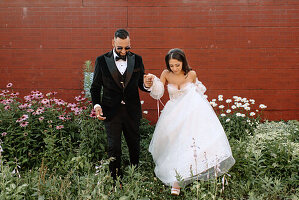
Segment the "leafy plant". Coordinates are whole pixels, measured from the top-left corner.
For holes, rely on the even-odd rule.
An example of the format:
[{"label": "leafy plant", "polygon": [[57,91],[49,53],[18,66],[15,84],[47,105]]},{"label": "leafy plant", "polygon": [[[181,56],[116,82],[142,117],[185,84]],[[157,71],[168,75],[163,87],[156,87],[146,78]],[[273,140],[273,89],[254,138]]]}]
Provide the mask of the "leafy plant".
[{"label": "leafy plant", "polygon": [[259,123],[262,117],[262,112],[259,111],[260,108],[262,110],[268,107],[260,103],[259,108],[256,108],[254,99],[250,99],[244,98],[234,95],[232,99],[224,99],[222,95],[218,95],[218,99],[211,99],[210,103],[216,110],[220,121],[223,126],[226,133],[229,139],[231,138],[238,139],[238,140],[247,138],[250,135],[252,135],[254,130]]},{"label": "leafy plant", "polygon": [[[141,140],[141,146],[140,163],[138,167],[129,165],[129,156],[127,146],[123,142],[123,153],[124,179],[114,182],[108,170],[109,159],[106,153],[106,136],[103,124],[95,119],[95,114],[89,101],[80,95],[75,98],[75,103],[69,103],[57,98],[55,92],[44,95],[37,91],[33,91],[22,100],[9,84],[0,94],[0,199],[162,199],[293,199],[297,199],[299,192],[298,187],[299,143],[299,121],[261,122],[260,116],[251,114],[253,107],[252,101],[248,100],[252,106],[249,112],[245,99],[240,97],[234,97],[237,101],[229,103],[218,110],[219,118],[226,130],[236,163],[227,174],[212,181],[195,181],[182,189],[179,197],[171,196],[170,189],[155,177],[154,170],[155,165],[148,150],[154,128],[146,119],[142,119],[140,128]],[[223,96],[211,102],[212,106],[223,102]],[[266,107],[259,105],[261,110]],[[232,112],[227,113],[228,108]],[[235,110],[231,107],[235,105]]]},{"label": "leafy plant", "polygon": [[84,89],[86,96],[86,97],[90,97],[90,93],[89,90],[91,86],[93,79],[93,71],[94,69],[92,65],[92,61],[89,60],[85,61],[85,62],[83,66],[84,78]]}]

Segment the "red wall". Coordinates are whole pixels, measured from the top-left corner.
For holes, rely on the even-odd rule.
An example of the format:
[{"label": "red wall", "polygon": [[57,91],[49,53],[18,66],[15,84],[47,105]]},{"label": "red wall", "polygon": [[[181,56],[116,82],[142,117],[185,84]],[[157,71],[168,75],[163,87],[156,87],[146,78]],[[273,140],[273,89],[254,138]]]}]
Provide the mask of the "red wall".
[{"label": "red wall", "polygon": [[[257,104],[263,103],[268,106],[265,116],[270,120],[289,119],[298,119],[298,95],[299,27],[299,0],[173,0],[169,1],[157,0],[115,0],[111,1],[97,0],[14,0],[0,0],[0,88],[4,88],[9,81],[15,84],[13,89],[27,95],[33,88],[44,92],[56,91],[65,99],[71,101],[74,96],[80,93],[82,86],[82,66],[85,60],[93,59],[111,49],[111,42],[114,31],[118,28],[127,28],[131,35],[132,51],[143,56],[146,71],[159,75],[164,67],[164,56],[170,48],[178,47],[184,49],[192,68],[196,70],[199,78],[208,88],[209,101],[220,93],[226,98],[230,98],[235,95],[255,99]],[[143,108],[150,112],[147,116],[151,121],[156,121],[156,102],[146,94],[142,94],[142,98],[145,102]],[[164,97],[162,102],[166,103],[167,97]]]}]

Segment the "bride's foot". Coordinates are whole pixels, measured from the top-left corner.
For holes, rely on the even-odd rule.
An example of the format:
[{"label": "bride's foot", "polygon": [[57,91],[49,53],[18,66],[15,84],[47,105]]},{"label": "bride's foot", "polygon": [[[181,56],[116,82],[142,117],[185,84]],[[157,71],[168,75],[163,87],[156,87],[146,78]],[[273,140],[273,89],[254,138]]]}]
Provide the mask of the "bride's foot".
[{"label": "bride's foot", "polygon": [[171,195],[173,195],[178,196],[180,193],[180,188],[172,187],[171,190]]}]

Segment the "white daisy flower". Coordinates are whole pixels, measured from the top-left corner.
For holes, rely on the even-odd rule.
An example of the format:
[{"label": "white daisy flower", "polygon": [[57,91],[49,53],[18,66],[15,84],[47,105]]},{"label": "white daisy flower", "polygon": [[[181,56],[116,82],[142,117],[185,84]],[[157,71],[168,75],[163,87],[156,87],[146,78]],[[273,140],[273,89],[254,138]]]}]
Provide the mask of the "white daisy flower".
[{"label": "white daisy flower", "polygon": [[244,107],[245,110],[248,111],[250,110],[250,107]]},{"label": "white daisy flower", "polygon": [[245,103],[247,100],[247,98],[242,98],[241,101]]},{"label": "white daisy flower", "polygon": [[263,104],[261,104],[258,106],[262,109],[268,108],[267,107],[267,106]]},{"label": "white daisy flower", "polygon": [[252,103],[250,104],[255,104],[255,100],[253,99],[248,100]]},{"label": "white daisy flower", "polygon": [[231,99],[227,99],[226,102],[227,103],[231,103],[233,101]]}]

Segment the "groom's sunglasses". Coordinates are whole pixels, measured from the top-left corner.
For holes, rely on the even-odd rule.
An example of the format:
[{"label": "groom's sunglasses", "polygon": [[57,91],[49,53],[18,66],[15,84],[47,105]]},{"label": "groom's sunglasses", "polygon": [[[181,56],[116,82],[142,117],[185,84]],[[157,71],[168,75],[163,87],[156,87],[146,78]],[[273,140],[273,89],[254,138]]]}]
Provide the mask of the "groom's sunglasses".
[{"label": "groom's sunglasses", "polygon": [[119,51],[120,51],[124,48],[126,51],[132,48],[130,46],[124,47],[119,46],[115,48]]}]

